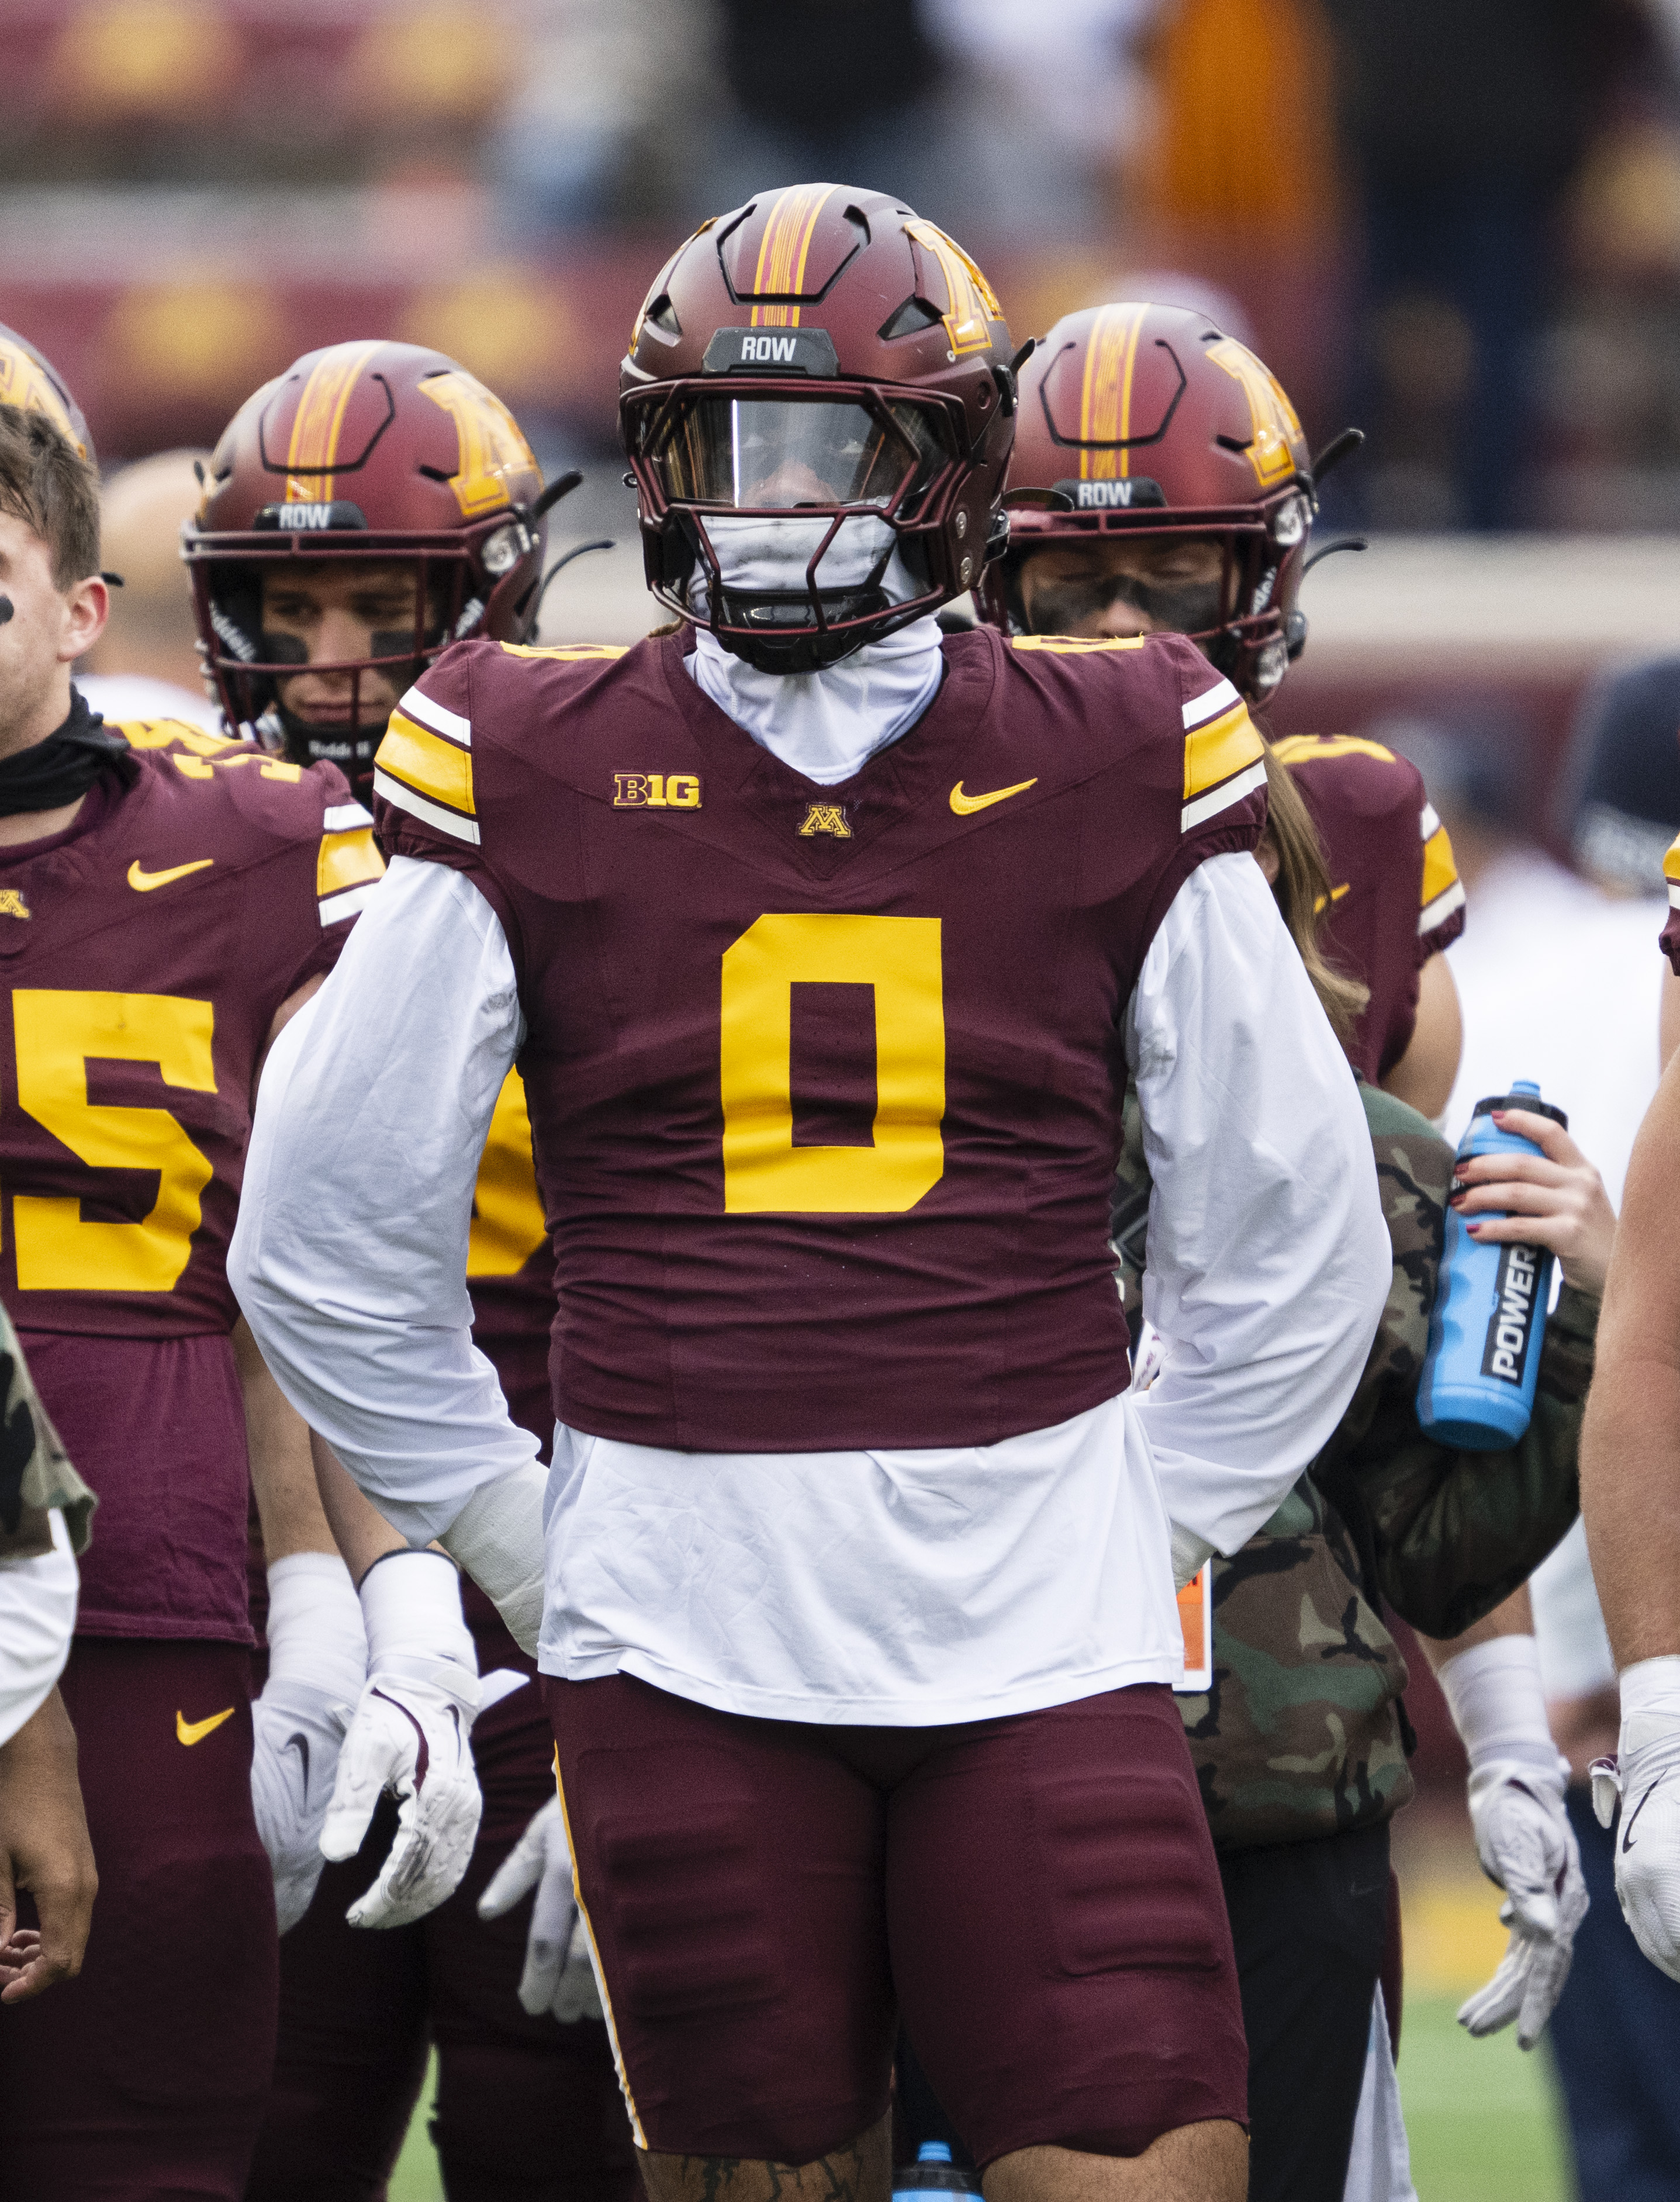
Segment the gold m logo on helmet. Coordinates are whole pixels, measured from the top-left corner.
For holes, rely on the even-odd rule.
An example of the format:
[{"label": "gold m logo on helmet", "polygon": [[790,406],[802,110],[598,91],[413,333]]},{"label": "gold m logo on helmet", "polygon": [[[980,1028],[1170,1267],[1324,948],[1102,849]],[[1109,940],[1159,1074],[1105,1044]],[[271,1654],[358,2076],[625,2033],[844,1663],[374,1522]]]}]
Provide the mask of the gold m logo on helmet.
[{"label": "gold m logo on helmet", "polygon": [[801,838],[827,833],[838,838],[852,838],[852,831],[840,805],[812,804],[809,807],[805,819],[798,830]]},{"label": "gold m logo on helmet", "polygon": [[952,351],[957,356],[987,346],[990,340],[988,321],[1002,320],[1001,304],[978,266],[950,237],[931,222],[920,219],[905,223],[905,233],[934,256],[945,278],[948,303],[944,318]]},{"label": "gold m logo on helmet", "polygon": [[533,454],[510,411],[494,394],[466,371],[457,369],[426,377],[419,385],[421,392],[453,417],[457,432],[459,463],[451,483],[464,520],[472,521],[517,500],[509,480],[522,473],[540,478]]},{"label": "gold m logo on helmet", "polygon": [[38,410],[49,418],[85,458],[87,453],[52,382],[36,361],[19,347],[0,342],[0,402],[24,410]]},{"label": "gold m logo on helmet", "polygon": [[1236,340],[1227,338],[1206,348],[1206,356],[1230,374],[1241,386],[1248,402],[1253,437],[1247,454],[1263,488],[1287,479],[1296,466],[1291,445],[1300,441],[1303,433],[1298,416],[1280,384],[1258,357]]}]

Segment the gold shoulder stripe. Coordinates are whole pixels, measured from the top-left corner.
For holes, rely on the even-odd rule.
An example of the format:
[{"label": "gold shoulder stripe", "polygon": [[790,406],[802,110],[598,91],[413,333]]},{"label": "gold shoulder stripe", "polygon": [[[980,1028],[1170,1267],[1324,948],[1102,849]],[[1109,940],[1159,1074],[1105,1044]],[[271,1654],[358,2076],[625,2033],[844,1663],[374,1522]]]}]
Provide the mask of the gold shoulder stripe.
[{"label": "gold shoulder stripe", "polygon": [[628,654],[628,646],[592,644],[558,646],[520,645],[504,642],[499,645],[505,654],[532,660],[552,660],[563,662],[613,661]]},{"label": "gold shoulder stripe", "polygon": [[1125,638],[1090,639],[1039,634],[1020,634],[1007,638],[1011,647],[1017,651],[1072,655],[1142,650],[1149,638],[1142,635]]},{"label": "gold shoulder stripe", "polygon": [[1184,798],[1187,804],[1264,757],[1262,739],[1251,721],[1246,707],[1241,701],[1218,717],[1184,735]]},{"label": "gold shoulder stripe", "polygon": [[1395,762],[1395,752],[1381,744],[1364,737],[1298,735],[1273,741],[1272,749],[1279,761],[1289,765],[1330,760],[1353,755],[1367,756],[1381,762]]},{"label": "gold shoulder stripe", "polygon": [[156,751],[177,746],[185,747],[197,755],[214,757],[244,745],[231,739],[213,734],[180,720],[166,719],[119,722],[112,729],[124,737],[133,749]]},{"label": "gold shoulder stripe", "polygon": [[317,895],[322,898],[381,877],[386,868],[369,827],[322,833],[317,863]]},{"label": "gold shoulder stripe", "polygon": [[1424,863],[1421,902],[1424,906],[1430,904],[1458,881],[1455,859],[1447,827],[1443,825],[1438,827],[1424,845]]},{"label": "gold shoulder stripe", "polygon": [[1665,879],[1671,881],[1680,881],[1680,835],[1677,837],[1665,853],[1663,868]]},{"label": "gold shoulder stripe", "polygon": [[432,731],[398,709],[392,712],[375,759],[376,770],[389,779],[469,819],[475,816],[471,752]]}]

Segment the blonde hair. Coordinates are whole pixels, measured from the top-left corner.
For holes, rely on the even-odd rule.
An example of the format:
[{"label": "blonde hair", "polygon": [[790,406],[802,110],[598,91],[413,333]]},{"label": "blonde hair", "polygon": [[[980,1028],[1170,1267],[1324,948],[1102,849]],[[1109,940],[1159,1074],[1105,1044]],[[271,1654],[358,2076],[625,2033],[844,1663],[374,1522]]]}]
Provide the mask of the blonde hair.
[{"label": "blonde hair", "polygon": [[1287,767],[1278,761],[1268,743],[1265,747],[1269,813],[1263,847],[1268,845],[1278,862],[1272,892],[1319,1000],[1343,1048],[1351,1046],[1354,1027],[1371,998],[1368,986],[1336,969],[1327,957],[1319,939],[1330,908],[1332,884],[1317,833],[1305,801]]}]

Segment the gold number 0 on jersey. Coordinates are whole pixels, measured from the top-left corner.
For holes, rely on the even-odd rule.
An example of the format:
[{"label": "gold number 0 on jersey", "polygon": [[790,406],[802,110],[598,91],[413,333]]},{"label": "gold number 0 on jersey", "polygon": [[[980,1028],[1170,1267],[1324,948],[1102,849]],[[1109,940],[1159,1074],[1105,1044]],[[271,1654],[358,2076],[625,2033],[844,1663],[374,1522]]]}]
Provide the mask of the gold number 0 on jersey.
[{"label": "gold number 0 on jersey", "polygon": [[[722,1082],[725,1212],[899,1213],[912,1208],[942,1177],[946,1052],[940,920],[815,913],[763,915],[722,957]],[[791,1087],[792,986],[797,983],[870,983],[875,997],[877,1102],[872,1146],[794,1146]]]},{"label": "gold number 0 on jersey", "polygon": [[19,989],[13,996],[19,1100],[22,1108],[90,1168],[157,1172],[158,1198],[143,1222],[84,1222],[79,1197],[17,1196],[13,1204],[17,1280],[21,1290],[168,1292],[176,1285],[190,1258],[192,1237],[201,1222],[201,1196],[213,1168],[169,1112],[161,1108],[100,1106],[88,1101],[86,1065],[90,1058],[156,1063],[164,1084],[203,1092],[216,1091],[212,1052],[214,1004],[207,1001],[161,995]]}]

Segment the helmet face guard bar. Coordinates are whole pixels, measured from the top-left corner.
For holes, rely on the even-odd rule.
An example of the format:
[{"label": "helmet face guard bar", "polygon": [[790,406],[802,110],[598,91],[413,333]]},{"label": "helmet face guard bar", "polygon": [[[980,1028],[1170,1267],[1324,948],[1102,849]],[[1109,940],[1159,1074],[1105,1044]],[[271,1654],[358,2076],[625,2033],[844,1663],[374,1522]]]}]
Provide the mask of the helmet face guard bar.
[{"label": "helmet face guard bar", "polygon": [[[980,560],[960,580],[952,573],[945,536],[951,507],[962,486],[964,429],[958,405],[908,386],[753,376],[688,378],[625,395],[623,408],[629,459],[640,497],[648,585],[663,605],[693,625],[704,626],[727,648],[766,670],[790,674],[816,669],[936,609],[967,585]],[[728,582],[709,521],[826,523],[805,566],[803,591]],[[865,573],[824,586],[822,568],[851,522],[879,522],[889,533]],[[887,598],[882,582],[896,550],[923,586],[902,602]],[[704,605],[694,603],[696,568],[704,574]]]}]

